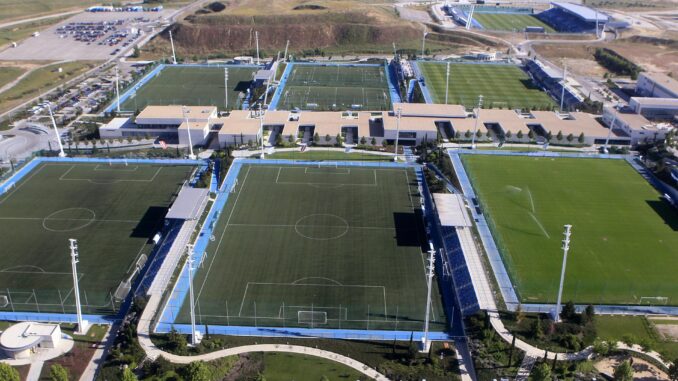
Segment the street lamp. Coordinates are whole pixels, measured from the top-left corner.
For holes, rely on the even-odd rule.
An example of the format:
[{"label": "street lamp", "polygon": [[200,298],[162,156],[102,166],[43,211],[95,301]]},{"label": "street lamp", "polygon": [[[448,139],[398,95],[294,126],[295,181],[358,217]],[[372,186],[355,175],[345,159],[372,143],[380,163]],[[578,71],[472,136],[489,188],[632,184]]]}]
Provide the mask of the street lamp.
[{"label": "street lamp", "polygon": [[191,130],[188,117],[187,115],[188,111],[186,106],[182,106],[182,112],[185,120],[187,131],[189,147],[189,159],[194,160],[196,159],[196,155],[194,155],[192,141],[191,134]]}]

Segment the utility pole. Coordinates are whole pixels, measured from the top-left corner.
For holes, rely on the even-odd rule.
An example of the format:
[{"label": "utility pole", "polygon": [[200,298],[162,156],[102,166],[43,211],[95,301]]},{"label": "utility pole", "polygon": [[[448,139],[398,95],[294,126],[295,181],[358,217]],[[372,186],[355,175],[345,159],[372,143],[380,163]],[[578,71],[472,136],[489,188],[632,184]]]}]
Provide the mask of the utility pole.
[{"label": "utility pole", "polygon": [[190,125],[188,117],[188,110],[186,106],[182,106],[182,111],[185,121],[187,130],[189,147],[189,159],[194,160],[196,159],[196,156],[194,155],[192,142],[191,131]]},{"label": "utility pole", "polygon": [[189,244],[188,247],[188,265],[189,285],[190,307],[191,329],[191,346],[195,346],[199,344],[201,340],[201,335],[199,331],[197,331],[195,321],[195,303],[194,299],[193,278],[193,273],[194,269],[193,267],[194,261],[193,254],[193,246]]},{"label": "utility pole", "polygon": [[398,155],[399,135],[399,130],[401,118],[402,110],[403,109],[399,106],[396,111],[396,132],[395,147],[394,158],[394,162],[398,162]]},{"label": "utility pole", "polygon": [[553,317],[555,322],[559,322],[560,318],[559,313],[560,315],[562,292],[564,283],[564,279],[566,270],[567,257],[569,249],[572,225],[564,225],[565,230],[562,248],[563,250],[563,260],[561,272],[560,282],[556,306]]},{"label": "utility pole", "polygon": [[117,63],[115,67],[116,87],[116,111],[119,115],[120,111],[120,103],[119,84],[119,69]]},{"label": "utility pole", "polygon": [[483,101],[483,95],[479,95],[478,101],[478,105],[476,110],[476,114],[475,116],[476,118],[474,126],[474,132],[472,138],[472,142],[471,149],[475,149],[476,148],[475,143],[475,139],[477,134],[478,124],[481,109]]},{"label": "utility pole", "polygon": [[51,106],[48,101],[47,106],[48,110],[55,133],[56,137],[59,147],[60,151],[59,153],[59,157],[65,157],[66,155],[64,151],[62,141],[61,143],[61,138],[58,131],[54,116],[52,111]]},{"label": "utility pole", "polygon": [[613,118],[611,123],[610,123],[608,132],[603,150],[606,155],[609,151],[609,142],[611,135],[612,131],[614,128],[616,122],[618,110],[617,109],[617,105],[616,105],[614,106],[613,107]]},{"label": "utility pole", "polygon": [[88,322],[85,320],[83,320],[82,314],[80,297],[79,290],[79,285],[77,271],[77,264],[79,261],[79,255],[78,250],[77,239],[69,239],[70,245],[71,257],[71,261],[73,280],[73,290],[75,298],[77,320],[78,330],[75,332],[80,335],[85,335],[88,330]]},{"label": "utility pole", "polygon": [[426,26],[425,25],[423,31],[422,46],[421,55],[422,59],[424,58],[425,48],[425,39],[427,35],[428,34],[426,30]]},{"label": "utility pole", "polygon": [[561,94],[560,111],[562,113],[564,109],[565,88],[567,81],[566,77],[567,75],[567,65],[565,61],[563,71],[563,78],[561,86],[562,86]]},{"label": "utility pole", "polygon": [[227,111],[228,109],[228,81],[229,77],[228,68],[224,68],[224,78],[225,88],[224,93],[225,97],[225,101],[224,105],[225,107],[224,111]]},{"label": "utility pole", "polygon": [[256,49],[257,61],[257,65],[261,64],[260,63],[260,60],[259,45],[258,31],[255,31]]},{"label": "utility pole", "polygon": [[175,51],[172,34],[172,32],[170,29],[169,34],[171,44],[172,52],[172,56],[173,64],[176,65],[177,63]]},{"label": "utility pole", "polygon": [[291,41],[287,40],[284,54],[284,61],[287,62],[288,58],[288,54],[289,42]]},{"label": "utility pole", "polygon": [[265,111],[261,105],[260,106],[259,111],[260,129],[261,149],[260,159],[265,159],[265,150],[264,137],[264,133],[263,122],[265,114]]},{"label": "utility pole", "polygon": [[434,274],[435,270],[434,266],[435,258],[435,250],[432,243],[429,240],[429,246],[430,246],[427,270],[427,291],[425,319],[424,334],[422,340],[421,352],[428,352],[430,348],[430,341],[428,340],[431,303],[432,281]]},{"label": "utility pole", "polygon": [[450,62],[447,62],[446,69],[446,87],[445,100],[445,104],[448,104],[448,98],[449,86],[450,68]]}]

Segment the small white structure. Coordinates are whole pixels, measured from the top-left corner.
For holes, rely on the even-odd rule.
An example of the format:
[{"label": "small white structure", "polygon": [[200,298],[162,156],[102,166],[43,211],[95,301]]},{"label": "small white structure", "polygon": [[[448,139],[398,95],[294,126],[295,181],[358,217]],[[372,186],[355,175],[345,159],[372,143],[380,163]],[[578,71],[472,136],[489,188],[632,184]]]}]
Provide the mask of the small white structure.
[{"label": "small white structure", "polygon": [[21,322],[10,327],[0,334],[0,348],[7,357],[14,359],[24,359],[28,358],[40,348],[57,348],[61,341],[61,330],[59,325],[33,322]]}]

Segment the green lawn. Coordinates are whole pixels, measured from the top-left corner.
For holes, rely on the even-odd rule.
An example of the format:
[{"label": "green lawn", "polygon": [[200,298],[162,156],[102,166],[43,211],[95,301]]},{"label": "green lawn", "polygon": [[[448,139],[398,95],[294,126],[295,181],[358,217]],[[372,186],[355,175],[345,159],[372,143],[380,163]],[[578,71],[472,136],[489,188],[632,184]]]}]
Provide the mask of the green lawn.
[{"label": "green lawn", "polygon": [[280,98],[277,109],[287,110],[295,108],[314,110],[344,110],[358,108],[364,110],[378,111],[391,109],[387,78],[383,66],[354,65],[350,66],[320,65],[302,65],[296,64],[292,68]]},{"label": "green lawn", "polygon": [[264,353],[264,370],[263,374],[267,381],[319,380],[324,376],[331,380],[366,380],[370,378],[357,371],[342,364],[316,357],[286,353]]},{"label": "green lawn", "polygon": [[647,321],[647,318],[643,316],[596,316],[596,324],[599,337],[606,340],[626,341],[630,338],[633,342],[638,343],[644,342],[650,344],[651,349],[661,353],[664,358],[670,361],[674,359],[678,358],[678,342],[665,341],[661,339],[653,327],[652,323]]},{"label": "green lawn", "polygon": [[678,246],[678,216],[673,208],[660,198],[660,194],[623,160],[581,159],[566,159],[464,155],[463,161],[479,198],[484,212],[493,227],[494,235],[522,302],[555,302],[562,259],[561,242],[564,224],[573,224],[571,248],[568,259],[563,299],[583,303],[640,304],[642,297],[669,297],[669,304],[678,304],[678,284],[675,280],[678,258],[675,254]]},{"label": "green lawn", "polygon": [[[478,95],[483,95],[484,99],[483,108],[529,108],[534,109],[555,106],[554,101],[544,92],[534,85],[528,75],[518,67],[510,65],[451,63],[450,69],[448,104],[461,104],[468,108],[477,107]],[[425,78],[425,82],[435,103],[445,103],[446,79],[446,64],[442,62],[417,62]]]},{"label": "green lawn", "polygon": [[[196,275],[197,318],[200,324],[371,329],[421,330],[423,326],[426,286],[422,247],[426,243],[420,215],[414,170],[346,167],[246,165],[240,170],[238,185],[221,214],[214,231],[214,238],[207,248],[207,256]],[[433,299],[432,330],[443,330],[446,322],[436,287]],[[188,307],[185,301],[177,322],[189,322]]]},{"label": "green lawn", "polygon": [[[121,104],[121,109],[133,111],[142,110],[148,105],[188,105],[195,106],[210,105],[217,106],[220,110],[224,109],[225,99],[224,84],[224,67],[167,66],[162,71],[143,86],[131,97]],[[253,67],[237,67],[229,66],[228,71],[228,109],[239,109],[242,104],[242,98],[250,85],[257,68]]]},{"label": "green lawn", "polygon": [[0,67],[0,88],[8,83],[12,82],[26,70],[16,67],[12,67],[6,66],[4,67]]},{"label": "green lawn", "polygon": [[[91,61],[77,61],[50,65],[36,70],[24,78],[13,87],[4,92],[0,93],[0,112],[6,111],[37,95],[60,85],[94,67],[95,63]],[[58,73],[58,68],[62,68],[62,72]]]},{"label": "green lawn", "polygon": [[0,258],[0,295],[7,297],[9,304],[0,306],[0,311],[74,312],[69,244],[69,238],[78,239],[80,259],[78,266],[80,290],[84,313],[109,313],[114,307],[112,297],[121,281],[129,276],[140,259],[149,255],[152,247],[147,241],[161,228],[164,215],[173,195],[190,174],[194,167],[146,165],[112,166],[105,164],[44,163],[37,167],[11,189],[0,197],[0,240],[3,246],[3,254]]},{"label": "green lawn", "polygon": [[4,22],[17,19],[21,19],[45,15],[83,8],[95,5],[101,4],[101,2],[96,0],[65,0],[53,1],[31,0],[0,0],[0,22]]},{"label": "green lawn", "polygon": [[483,13],[474,13],[473,18],[481,24],[485,29],[522,32],[524,31],[526,27],[543,27],[548,33],[553,33],[556,31],[551,27],[532,15],[522,14]]},{"label": "green lawn", "polygon": [[356,153],[354,152],[348,153],[336,151],[314,151],[301,152],[297,151],[285,152],[278,152],[270,155],[266,155],[266,159],[283,159],[296,160],[319,161],[392,161],[392,156],[374,155],[366,153]]}]

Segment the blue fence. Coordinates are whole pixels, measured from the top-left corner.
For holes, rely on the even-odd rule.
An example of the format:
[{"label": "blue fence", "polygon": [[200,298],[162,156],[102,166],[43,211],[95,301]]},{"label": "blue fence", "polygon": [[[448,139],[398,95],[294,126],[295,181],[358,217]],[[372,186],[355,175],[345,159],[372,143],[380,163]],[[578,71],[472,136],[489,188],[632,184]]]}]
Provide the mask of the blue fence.
[{"label": "blue fence", "polygon": [[268,109],[272,111],[276,110],[284,89],[286,87],[286,83],[291,73],[294,63],[287,63],[285,70],[282,75],[277,88],[273,96],[270,101]]},{"label": "blue fence", "polygon": [[387,63],[384,64],[384,69],[386,73],[389,91],[390,93],[392,109],[395,103],[402,103],[402,99],[400,93],[397,73],[395,72],[395,68]]},{"label": "blue fence", "polygon": [[[40,313],[20,312],[0,312],[0,320],[9,321],[31,321],[44,322],[67,323],[77,323],[77,314]],[[116,316],[88,315],[83,315],[83,320],[87,321],[91,324],[111,324],[118,319]]]}]

